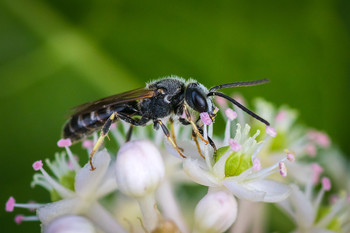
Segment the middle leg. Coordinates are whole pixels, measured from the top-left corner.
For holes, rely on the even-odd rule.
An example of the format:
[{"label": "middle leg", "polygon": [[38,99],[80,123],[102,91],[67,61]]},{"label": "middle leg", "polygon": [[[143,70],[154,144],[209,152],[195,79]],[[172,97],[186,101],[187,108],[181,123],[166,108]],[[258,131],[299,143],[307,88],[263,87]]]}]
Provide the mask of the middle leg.
[{"label": "middle leg", "polygon": [[177,145],[172,138],[167,127],[165,126],[161,120],[157,120],[155,121],[154,122],[155,126],[160,125],[163,131],[163,132],[167,138],[168,140],[176,151],[180,154],[181,157],[186,158],[186,156],[185,156]]}]

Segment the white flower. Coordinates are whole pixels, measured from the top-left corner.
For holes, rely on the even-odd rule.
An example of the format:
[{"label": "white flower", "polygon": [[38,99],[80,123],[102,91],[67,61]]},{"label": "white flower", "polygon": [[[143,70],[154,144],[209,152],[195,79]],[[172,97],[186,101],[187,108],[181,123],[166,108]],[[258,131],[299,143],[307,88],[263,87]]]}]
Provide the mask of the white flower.
[{"label": "white flower", "polygon": [[[295,232],[301,233],[336,232],[347,232],[350,228],[350,203],[346,199],[346,195],[342,195],[342,198],[337,198],[330,206],[326,207],[322,206],[321,204],[325,191],[329,191],[331,188],[331,184],[329,179],[325,177],[321,179],[322,187],[318,193],[314,194],[314,187],[317,183],[319,179],[314,177],[319,177],[321,171],[318,165],[317,168],[313,168],[315,174],[313,176],[309,176],[309,180],[308,184],[305,188],[305,191],[301,191],[299,187],[294,184],[291,184],[291,194],[289,198],[277,204],[294,220],[297,228]],[[331,221],[339,221],[335,226],[331,226]],[[344,226],[345,231],[340,231]],[[334,230],[332,227],[338,228]]]},{"label": "white flower", "polygon": [[123,194],[137,198],[142,212],[145,226],[148,231],[151,231],[155,229],[159,220],[155,207],[156,203],[154,193],[161,183],[165,175],[165,170],[161,155],[158,149],[149,141],[135,140],[137,141],[131,141],[123,145],[118,151],[116,164],[115,166],[116,176],[118,187]]},{"label": "white flower", "polygon": [[[110,161],[110,157],[105,149],[94,156],[94,163],[97,169],[92,173],[88,163],[82,168],[75,166],[76,174],[73,180],[74,184],[74,191],[64,186],[57,180],[49,175],[43,167],[43,163],[40,161],[35,162],[33,165],[34,170],[40,170],[42,175],[35,175],[33,185],[38,184],[48,189],[57,193],[61,200],[46,204],[19,204],[18,207],[31,208],[37,209],[37,217],[42,223],[44,228],[52,221],[59,217],[72,214],[85,216],[92,220],[97,226],[106,232],[114,232],[110,229],[118,229],[119,232],[126,232],[99,203],[99,199],[109,193],[116,190],[117,186],[113,174],[109,168]],[[58,177],[64,176],[65,172],[69,171],[70,163],[65,159],[65,154],[56,155],[56,161],[53,163],[47,162],[53,173]],[[14,200],[9,200],[10,205],[14,204]]]},{"label": "white flower", "polygon": [[[259,163],[256,156],[263,145],[263,142],[258,143],[255,139],[259,134],[259,130],[253,137],[249,137],[249,132],[250,128],[247,124],[242,131],[240,124],[237,124],[237,130],[234,138],[230,140],[230,127],[228,122],[224,142],[216,144],[225,146],[218,149],[217,154],[215,159],[212,147],[209,145],[205,145],[201,142],[202,153],[205,155],[205,161],[200,157],[193,142],[179,142],[180,146],[185,150],[184,152],[187,158],[183,160],[183,166],[185,171],[192,180],[197,183],[213,188],[218,188],[228,190],[239,198],[253,201],[278,202],[288,197],[289,193],[289,187],[279,182],[267,179],[266,177],[276,172],[279,172],[279,162],[269,167],[259,170]],[[169,149],[172,153],[176,154],[175,150]],[[212,133],[208,135],[212,138]],[[211,133],[212,129],[208,128]],[[206,135],[206,127],[204,129]],[[281,162],[287,159],[284,158]]]},{"label": "white flower", "polygon": [[217,233],[226,231],[234,222],[237,216],[237,203],[234,197],[230,193],[223,191],[212,191],[202,198],[197,205],[195,211],[195,228],[194,232],[207,233]]},{"label": "white flower", "polygon": [[[175,125],[168,123],[169,131],[174,132],[176,142],[186,156],[182,158],[168,142],[162,130],[155,131],[151,124],[144,127],[135,127],[130,142],[125,143],[125,137],[129,131],[130,125],[122,121],[111,125],[111,139],[115,139],[119,149],[115,165],[105,149],[95,154],[93,162],[97,169],[91,172],[89,163],[82,168],[68,147],[73,143],[68,139],[61,139],[57,146],[66,148],[67,153],[56,154],[53,162],[45,160],[45,168],[42,161],[34,162],[33,169],[41,172],[35,174],[32,184],[42,186],[50,192],[52,202],[43,204],[37,203],[20,204],[11,196],[5,206],[6,211],[11,212],[16,208],[25,208],[36,211],[36,216],[17,215],[14,222],[40,220],[43,233],[68,232],[154,232],[176,232],[189,233],[187,223],[193,226],[192,233],[241,232],[261,230],[265,215],[262,202],[280,202],[283,209],[289,214],[296,224],[295,233],[310,233],[350,232],[350,197],[340,192],[331,205],[325,206],[322,200],[325,192],[331,189],[330,179],[321,176],[323,169],[317,164],[303,163],[298,159],[305,153],[316,154],[318,147],[329,147],[330,141],[326,134],[314,131],[307,132],[304,127],[295,127],[296,112],[283,107],[277,111],[270,105],[263,102],[258,105],[258,114],[270,121],[275,128],[269,127],[262,128],[263,124],[250,117],[248,122],[253,124],[244,124],[248,115],[228,109],[222,111],[227,119],[224,136],[213,136],[213,120],[206,112],[199,115],[203,122],[197,121],[199,131],[203,131],[203,137],[209,140],[208,135],[218,148],[214,154],[213,143],[207,145],[199,139],[191,141],[192,126],[184,126],[175,120]],[[194,202],[201,192],[192,182],[208,186],[208,192],[199,202],[193,212]],[[343,188],[346,168],[338,165],[336,177]],[[286,180],[287,172],[300,183],[307,184],[305,189],[292,185],[288,186],[284,184],[291,181],[290,176]],[[91,151],[95,142],[91,140],[85,140],[81,145]],[[317,193],[313,193],[314,186],[321,180],[323,188]],[[240,208],[237,216],[237,207],[236,198],[240,199]],[[194,221],[185,223],[183,216]],[[324,159],[334,168],[334,163]],[[295,163],[289,163],[295,161],[295,153],[298,157]],[[94,136],[96,142],[98,137],[96,132]],[[237,120],[241,124],[234,124]],[[236,220],[235,226],[231,227]]]},{"label": "white flower", "polygon": [[[185,183],[191,183],[187,176],[183,170],[181,160],[170,155],[167,150],[164,149],[163,142],[166,139],[162,130],[154,130],[151,124],[144,127],[136,127],[133,129],[132,140],[143,140],[146,138],[151,141],[156,146],[158,151],[161,153],[164,164],[165,175],[162,182],[156,192],[156,200],[162,210],[163,216],[173,221],[183,233],[189,232],[187,225],[184,220],[174,192],[174,186]],[[117,127],[111,131],[117,140],[118,144],[123,145],[125,142],[125,135],[129,129],[129,125],[123,122],[119,122]],[[175,121],[174,127],[174,131],[177,138],[190,138],[191,134],[191,127],[184,127]],[[135,213],[130,219],[134,217]]]},{"label": "white flower", "polygon": [[163,180],[165,173],[164,165],[162,159],[162,157],[158,149],[149,141],[144,141],[138,140],[136,141],[131,141],[125,144],[119,149],[115,166],[116,175],[118,187],[120,191],[127,195],[135,197],[142,197],[150,193],[153,193]]}]

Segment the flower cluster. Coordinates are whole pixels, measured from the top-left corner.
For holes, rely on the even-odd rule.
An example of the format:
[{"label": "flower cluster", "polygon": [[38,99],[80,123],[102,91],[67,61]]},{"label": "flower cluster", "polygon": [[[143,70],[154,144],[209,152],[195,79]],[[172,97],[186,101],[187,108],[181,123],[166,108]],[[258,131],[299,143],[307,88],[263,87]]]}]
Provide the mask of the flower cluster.
[{"label": "flower cluster", "polygon": [[[258,114],[270,121],[273,128],[269,126],[264,128],[261,123],[244,115],[241,110],[230,108],[218,98],[218,104],[226,125],[222,134],[207,113],[201,113],[200,117],[203,123],[203,136],[214,143],[207,143],[199,139],[189,140],[193,135],[189,126],[174,125],[176,141],[186,158],[182,157],[165,138],[161,130],[155,131],[149,126],[136,128],[129,143],[124,141],[129,126],[122,122],[112,125],[110,137],[115,140],[119,148],[116,157],[104,149],[95,154],[93,161],[96,170],[91,171],[88,162],[83,167],[79,163],[78,158],[70,149],[71,143],[69,139],[59,141],[58,146],[65,149],[65,152],[57,153],[54,160],[37,161],[33,163],[33,168],[36,172],[33,178],[32,186],[41,186],[49,192],[52,202],[48,203],[17,203],[14,197],[9,197],[5,209],[11,213],[15,208],[26,208],[37,212],[32,216],[16,215],[15,222],[19,224],[24,221],[40,221],[43,232],[194,232],[201,233],[229,232],[256,232],[256,228],[263,232],[264,203],[277,203],[283,213],[291,219],[295,226],[295,232],[350,232],[350,226],[350,186],[343,186],[332,195],[329,204],[324,200],[325,194],[332,191],[331,178],[340,175],[318,164],[319,154],[332,152],[330,140],[327,134],[296,124],[296,111],[284,106],[278,109],[269,103],[260,99],[256,101],[255,110]],[[81,145],[90,153],[96,140],[85,140]],[[196,190],[189,195],[187,190]],[[350,177],[344,168],[345,176]],[[326,172],[330,177],[322,176]]]}]

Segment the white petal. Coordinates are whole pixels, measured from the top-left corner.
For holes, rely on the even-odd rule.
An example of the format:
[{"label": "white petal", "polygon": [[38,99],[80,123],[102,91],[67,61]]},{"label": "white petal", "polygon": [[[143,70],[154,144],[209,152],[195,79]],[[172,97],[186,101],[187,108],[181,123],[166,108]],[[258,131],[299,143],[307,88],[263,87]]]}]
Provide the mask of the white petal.
[{"label": "white petal", "polygon": [[98,186],[101,182],[102,179],[105,175],[109,165],[110,161],[110,156],[106,150],[104,149],[103,151],[96,153],[94,157],[93,164],[94,165],[96,169],[92,171],[91,170],[90,164],[88,163],[82,168],[76,176],[75,179],[75,190],[78,195],[88,195],[92,193],[92,192],[96,192]]},{"label": "white petal", "polygon": [[283,200],[288,197],[290,191],[289,187],[281,183],[270,180],[260,180],[248,182],[243,182],[239,183],[235,180],[227,178],[223,183],[234,195],[242,199],[253,201],[274,202],[278,202]]},{"label": "white petal", "polygon": [[96,196],[99,198],[104,196],[116,190],[117,188],[117,183],[116,183],[114,167],[112,164],[108,169],[96,192]]},{"label": "white petal", "polygon": [[75,213],[76,208],[79,203],[79,202],[78,198],[74,198],[72,199],[66,199],[51,203],[39,208],[37,211],[37,215],[43,225],[46,225],[54,219],[61,216]]},{"label": "white petal", "polygon": [[214,187],[219,185],[218,181],[206,170],[202,168],[199,164],[198,160],[189,158],[183,160],[183,167],[186,174],[195,182],[199,184],[211,187],[215,186]]},{"label": "white petal", "polygon": [[290,198],[291,202],[294,207],[296,215],[296,222],[298,222],[298,226],[299,225],[303,227],[309,227],[313,224],[315,217],[314,209],[313,208],[311,203],[304,194],[300,190],[296,185],[291,185],[291,194]]}]

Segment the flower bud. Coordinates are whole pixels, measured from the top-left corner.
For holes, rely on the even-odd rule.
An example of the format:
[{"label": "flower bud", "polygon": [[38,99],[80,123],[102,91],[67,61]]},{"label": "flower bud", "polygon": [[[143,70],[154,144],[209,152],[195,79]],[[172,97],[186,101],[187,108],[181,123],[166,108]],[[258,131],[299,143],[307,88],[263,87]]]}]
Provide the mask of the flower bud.
[{"label": "flower bud", "polygon": [[118,152],[116,163],[116,176],[118,187],[124,194],[135,197],[142,197],[150,193],[154,192],[164,178],[165,172],[163,161],[159,151],[151,142],[143,140],[136,141],[131,141],[123,145]]},{"label": "flower bud", "polygon": [[68,233],[92,233],[96,232],[94,227],[91,222],[87,219],[81,216],[71,215],[67,215],[69,216],[64,216],[56,219],[51,222],[44,230],[44,233],[59,233],[63,232]]},{"label": "flower bud", "polygon": [[224,232],[233,224],[236,219],[237,213],[237,203],[233,195],[227,192],[223,191],[216,192],[210,192],[203,198],[199,202],[196,207],[195,212],[195,232],[207,233]]}]

